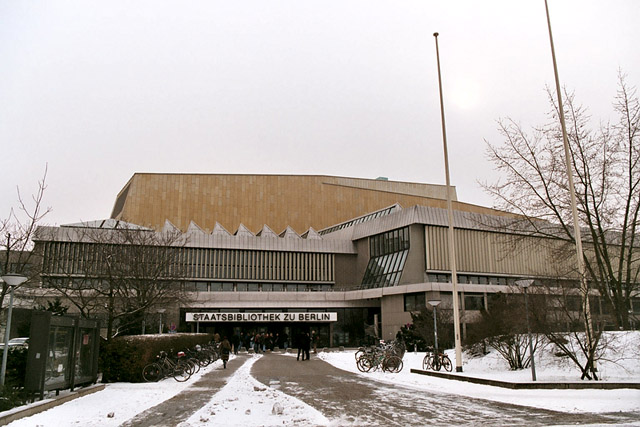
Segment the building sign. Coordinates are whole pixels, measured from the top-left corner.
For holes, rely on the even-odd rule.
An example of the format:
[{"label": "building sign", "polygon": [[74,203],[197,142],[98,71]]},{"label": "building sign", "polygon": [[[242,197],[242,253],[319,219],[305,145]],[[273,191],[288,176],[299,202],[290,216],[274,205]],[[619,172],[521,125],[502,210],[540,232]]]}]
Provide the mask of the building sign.
[{"label": "building sign", "polygon": [[337,312],[312,312],[262,313],[228,313],[224,312],[204,313],[192,313],[186,312],[186,322],[333,322],[337,321]]}]

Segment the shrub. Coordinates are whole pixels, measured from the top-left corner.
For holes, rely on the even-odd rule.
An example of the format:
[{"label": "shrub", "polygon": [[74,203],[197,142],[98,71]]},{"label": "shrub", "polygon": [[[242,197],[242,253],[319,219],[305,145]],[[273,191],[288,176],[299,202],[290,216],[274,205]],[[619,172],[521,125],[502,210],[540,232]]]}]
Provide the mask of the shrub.
[{"label": "shrub", "polygon": [[[28,349],[25,347],[10,347],[7,359],[7,365],[4,388],[0,390],[0,411],[4,411],[27,403],[28,397],[24,390],[24,386],[26,371]],[[0,359],[3,353],[3,348],[0,348]]]},{"label": "shrub", "polygon": [[208,343],[212,340],[212,335],[208,334],[179,333],[175,334],[140,335],[116,337],[109,342],[102,341],[100,352],[100,368],[103,382],[143,382],[141,372],[145,365],[154,361],[157,355],[162,351],[174,353],[194,346],[198,344],[202,345]]}]

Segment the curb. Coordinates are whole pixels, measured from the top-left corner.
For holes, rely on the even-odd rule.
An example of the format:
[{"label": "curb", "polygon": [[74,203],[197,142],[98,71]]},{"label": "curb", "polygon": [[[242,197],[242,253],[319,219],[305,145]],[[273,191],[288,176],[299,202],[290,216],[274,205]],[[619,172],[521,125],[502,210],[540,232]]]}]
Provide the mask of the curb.
[{"label": "curb", "polygon": [[409,372],[423,375],[446,379],[462,381],[472,383],[499,387],[517,390],[540,389],[571,389],[575,390],[588,389],[599,389],[603,390],[620,389],[640,389],[640,383],[618,383],[597,381],[579,382],[511,382],[494,380],[453,374],[415,369],[411,369]]},{"label": "curb", "polygon": [[4,412],[0,413],[0,426],[5,425],[16,420],[26,417],[34,415],[60,405],[67,402],[86,395],[101,391],[105,388],[106,384],[95,384],[90,386],[73,391],[66,394],[47,399],[24,406],[14,408]]}]

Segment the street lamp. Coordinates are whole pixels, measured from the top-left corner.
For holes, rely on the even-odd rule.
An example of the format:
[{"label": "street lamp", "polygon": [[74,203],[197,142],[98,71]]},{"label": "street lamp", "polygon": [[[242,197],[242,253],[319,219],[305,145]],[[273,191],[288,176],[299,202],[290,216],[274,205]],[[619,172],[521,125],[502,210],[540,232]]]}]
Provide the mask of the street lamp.
[{"label": "street lamp", "polygon": [[532,381],[536,381],[535,363],[534,356],[531,333],[530,331],[529,318],[528,301],[527,288],[533,284],[534,280],[530,279],[525,280],[516,280],[515,284],[523,289],[525,297],[525,304],[527,324],[527,329],[529,342],[529,346],[531,361],[531,367]]},{"label": "street lamp", "polygon": [[159,334],[162,334],[162,314],[167,310],[165,309],[158,309],[157,312],[158,312],[160,317],[159,318]]},{"label": "street lamp", "polygon": [[435,356],[434,356],[437,360],[438,356],[438,346],[437,331],[436,312],[436,308],[441,302],[441,300],[428,300],[428,303],[433,307],[433,311],[434,333],[434,352]]},{"label": "street lamp", "polygon": [[9,345],[8,344],[10,337],[10,332],[12,315],[14,292],[14,288],[25,282],[28,278],[21,275],[15,274],[7,274],[2,276],[2,280],[9,286],[10,292],[10,298],[7,315],[7,321],[5,330],[4,347],[1,369],[0,370],[0,386],[4,386],[5,380],[7,361]]}]

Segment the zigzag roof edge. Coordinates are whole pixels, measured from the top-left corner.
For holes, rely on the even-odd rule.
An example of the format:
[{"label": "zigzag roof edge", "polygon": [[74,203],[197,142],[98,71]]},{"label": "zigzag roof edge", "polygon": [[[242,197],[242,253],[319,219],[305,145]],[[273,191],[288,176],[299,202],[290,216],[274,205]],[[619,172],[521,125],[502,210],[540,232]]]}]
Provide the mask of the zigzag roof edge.
[{"label": "zigzag roof edge", "polygon": [[214,227],[211,233],[211,235],[231,236],[232,234],[228,231],[218,222],[216,222]]},{"label": "zigzag roof edge", "polygon": [[264,224],[262,229],[256,234],[256,236],[265,237],[278,237],[278,234],[273,231],[268,225]]},{"label": "zigzag roof edge", "polygon": [[191,220],[186,233],[188,234],[207,235],[209,234],[205,231],[193,221],[192,222]]},{"label": "zigzag roof edge", "polygon": [[313,227],[310,227],[306,232],[301,235],[301,237],[302,237],[309,240],[322,240],[322,238],[318,233]]},{"label": "zigzag roof edge", "polygon": [[169,220],[165,218],[165,222],[163,227],[162,230],[163,233],[172,232],[178,232],[182,233],[182,231]]},{"label": "zigzag roof edge", "polygon": [[235,236],[241,236],[239,237],[246,236],[255,237],[254,233],[249,230],[244,224],[240,223],[237,230],[232,234]]},{"label": "zigzag roof edge", "polygon": [[288,238],[294,238],[301,239],[301,236],[290,227],[292,226],[287,226],[286,229],[279,234],[279,237]]}]

